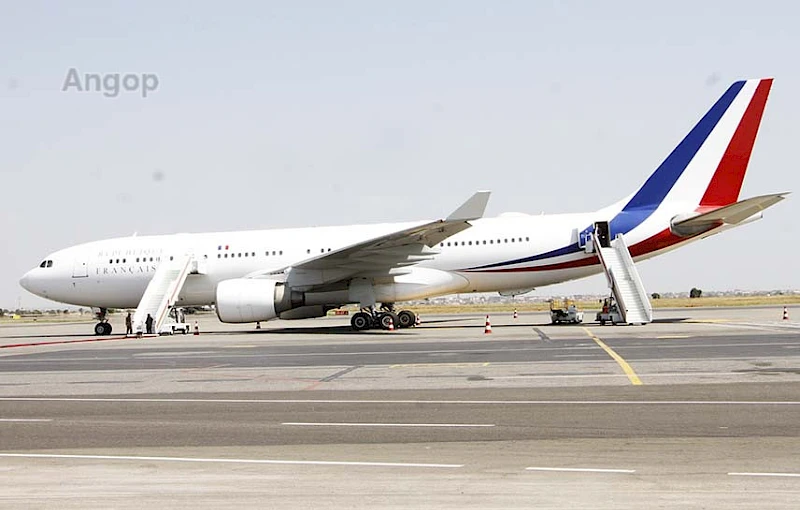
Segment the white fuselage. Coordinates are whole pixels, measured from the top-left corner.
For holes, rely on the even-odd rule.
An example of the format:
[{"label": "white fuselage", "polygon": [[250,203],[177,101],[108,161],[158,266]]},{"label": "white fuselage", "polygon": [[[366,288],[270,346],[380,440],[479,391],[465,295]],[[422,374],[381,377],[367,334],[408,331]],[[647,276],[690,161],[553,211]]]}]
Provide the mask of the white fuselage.
[{"label": "white fuselage", "polygon": [[[37,267],[22,277],[21,284],[33,293],[52,300],[76,305],[109,308],[135,308],[162,258],[174,253],[192,253],[200,271],[189,275],[177,301],[183,305],[206,305],[214,303],[216,286],[221,281],[284,268],[313,257],[424,222],[401,223],[228,232],[125,237],[87,243],[64,249],[49,255],[50,267]],[[472,227],[449,238],[435,247],[439,253],[431,260],[422,261],[413,267],[439,270],[462,276],[464,284],[459,288],[431,286],[429,293],[423,290],[418,297],[429,297],[457,292],[480,292],[526,290],[596,274],[602,270],[595,256],[581,251],[493,268],[475,269],[482,267],[536,256],[576,243],[578,233],[597,220],[608,220],[601,211],[596,213],[533,216],[521,214],[512,214],[472,221]],[[640,259],[689,241],[681,238],[667,248],[661,247],[635,256]],[[647,234],[634,231],[625,235],[628,246],[643,240]]]}]

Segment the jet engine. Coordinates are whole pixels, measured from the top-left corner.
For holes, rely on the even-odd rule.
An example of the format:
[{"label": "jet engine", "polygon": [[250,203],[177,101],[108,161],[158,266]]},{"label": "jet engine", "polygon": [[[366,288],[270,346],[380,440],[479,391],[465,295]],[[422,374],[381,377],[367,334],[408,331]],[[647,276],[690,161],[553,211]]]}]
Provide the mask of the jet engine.
[{"label": "jet engine", "polygon": [[303,305],[302,295],[298,293],[293,293],[281,283],[273,280],[240,278],[236,279],[224,280],[217,285],[216,292],[216,309],[219,319],[226,323],[244,323],[270,320],[276,318],[283,312]]}]

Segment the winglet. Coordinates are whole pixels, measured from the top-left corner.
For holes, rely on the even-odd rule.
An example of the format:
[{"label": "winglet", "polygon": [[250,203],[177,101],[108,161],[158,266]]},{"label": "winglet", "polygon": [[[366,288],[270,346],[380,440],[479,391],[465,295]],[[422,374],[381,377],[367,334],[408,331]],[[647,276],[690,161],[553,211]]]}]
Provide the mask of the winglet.
[{"label": "winglet", "polygon": [[477,192],[446,218],[446,221],[466,221],[478,219],[483,217],[489,198],[491,191],[480,191]]}]

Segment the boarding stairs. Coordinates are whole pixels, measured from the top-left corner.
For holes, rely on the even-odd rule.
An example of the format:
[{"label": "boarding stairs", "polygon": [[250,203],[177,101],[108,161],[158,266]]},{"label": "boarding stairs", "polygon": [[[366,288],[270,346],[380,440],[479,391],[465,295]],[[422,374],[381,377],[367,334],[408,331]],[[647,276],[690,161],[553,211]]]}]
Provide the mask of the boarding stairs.
[{"label": "boarding stairs", "polygon": [[145,321],[148,314],[154,319],[153,326],[153,331],[156,335],[168,315],[169,310],[174,306],[193,265],[191,261],[195,258],[190,254],[162,256],[162,260],[149,283],[133,316],[133,328],[135,333],[145,332]]},{"label": "boarding stairs", "polygon": [[593,239],[595,248],[607,278],[624,323],[631,324],[644,324],[652,322],[652,307],[633,260],[622,235],[618,234],[608,247],[603,247],[595,235]]}]

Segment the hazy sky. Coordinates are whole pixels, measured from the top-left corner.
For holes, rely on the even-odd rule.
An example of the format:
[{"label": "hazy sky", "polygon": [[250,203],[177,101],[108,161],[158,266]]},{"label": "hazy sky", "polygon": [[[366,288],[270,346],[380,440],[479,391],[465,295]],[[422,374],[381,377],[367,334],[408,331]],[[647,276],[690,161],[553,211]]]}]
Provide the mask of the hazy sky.
[{"label": "hazy sky", "polygon": [[[47,303],[19,288],[18,278],[56,249],[91,240],[125,235],[427,219],[446,215],[477,189],[494,190],[487,214],[591,211],[616,200],[637,188],[734,79],[771,76],[776,78],[741,195],[798,190],[797,144],[800,140],[799,3],[762,1],[578,2],[357,1],[327,2],[30,2],[1,0],[0,25],[0,307],[43,306]],[[769,209],[762,220],[639,265],[647,291],[800,288],[797,269],[799,196]],[[101,92],[61,91],[70,68],[82,73],[156,74],[159,88],[144,99],[139,91],[106,98]],[[536,291],[540,294],[603,291],[602,276]]]}]

